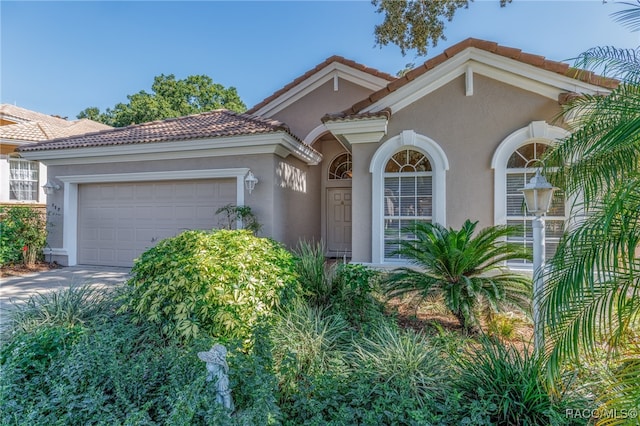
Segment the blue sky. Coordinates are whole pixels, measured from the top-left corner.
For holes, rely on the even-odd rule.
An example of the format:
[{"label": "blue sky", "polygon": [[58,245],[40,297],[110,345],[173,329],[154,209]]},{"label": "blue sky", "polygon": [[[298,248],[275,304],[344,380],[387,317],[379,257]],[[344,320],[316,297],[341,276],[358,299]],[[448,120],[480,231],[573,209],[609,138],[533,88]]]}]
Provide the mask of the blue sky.
[{"label": "blue sky", "polygon": [[225,86],[234,86],[249,108],[331,55],[337,54],[392,74],[410,62],[419,63],[467,37],[482,38],[555,60],[568,61],[590,47],[608,45],[633,49],[640,44],[640,35],[629,31],[611,18],[610,13],[625,8],[619,4],[597,0],[565,1],[538,1],[516,0],[505,8],[500,8],[498,0],[477,0],[466,10],[460,10],[445,30],[446,40],[431,48],[427,57],[416,57],[413,51],[403,57],[396,46],[380,48],[374,45],[373,27],[383,20],[369,1],[228,1],[173,2],[165,1],[41,2],[0,0],[0,101],[40,112],[73,118],[86,107],[96,106],[103,110],[127,99],[126,95],[149,89],[155,75],[174,74],[179,78],[204,73]]}]

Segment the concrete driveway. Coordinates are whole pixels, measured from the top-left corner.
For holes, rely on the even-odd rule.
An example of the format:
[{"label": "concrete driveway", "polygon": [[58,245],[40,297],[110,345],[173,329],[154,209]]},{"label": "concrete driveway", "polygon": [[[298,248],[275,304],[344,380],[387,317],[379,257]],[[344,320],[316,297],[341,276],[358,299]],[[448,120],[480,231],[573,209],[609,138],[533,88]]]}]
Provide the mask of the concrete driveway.
[{"label": "concrete driveway", "polygon": [[103,267],[93,266],[74,266],[14,277],[6,277],[0,278],[0,324],[4,322],[7,310],[12,308],[14,303],[19,303],[28,300],[31,295],[67,288],[71,285],[85,285],[108,286],[123,284],[129,277],[130,268]]}]

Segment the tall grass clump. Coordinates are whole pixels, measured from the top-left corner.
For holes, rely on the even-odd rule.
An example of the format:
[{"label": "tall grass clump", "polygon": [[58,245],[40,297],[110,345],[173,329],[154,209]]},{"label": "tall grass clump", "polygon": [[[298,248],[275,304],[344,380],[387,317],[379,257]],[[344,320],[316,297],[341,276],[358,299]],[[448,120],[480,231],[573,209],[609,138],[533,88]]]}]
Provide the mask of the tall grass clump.
[{"label": "tall grass clump", "polygon": [[480,345],[454,357],[459,373],[458,377],[454,382],[455,389],[460,392],[470,406],[482,402],[488,417],[488,424],[509,426],[553,424],[553,425],[584,424],[584,419],[574,419],[566,415],[566,409],[589,408],[589,403],[574,392],[567,389],[561,394],[552,394],[546,386],[544,360],[535,353],[531,355],[527,347],[523,352],[512,346],[506,346],[498,341],[483,337],[480,341]]},{"label": "tall grass clump", "polygon": [[336,276],[336,264],[328,265],[325,257],[326,249],[323,242],[318,242],[300,241],[294,252],[295,254],[295,268],[303,296],[312,306],[321,307],[326,307],[330,305],[336,289],[334,285],[334,281]]},{"label": "tall grass clump", "polygon": [[8,315],[10,329],[15,331],[28,332],[43,326],[81,326],[90,321],[94,321],[112,313],[116,306],[114,299],[115,290],[108,288],[85,285],[75,285],[55,291],[44,293],[38,293],[32,296],[24,303],[15,305]]},{"label": "tall grass clump", "polygon": [[329,313],[326,309],[311,306],[302,301],[290,305],[289,309],[281,314],[276,321],[271,332],[271,339],[273,346],[274,361],[280,374],[281,386],[285,394],[295,391],[296,381],[302,377],[314,377],[330,371],[343,372],[346,367],[346,360],[352,336],[348,324],[341,315]]},{"label": "tall grass clump", "polygon": [[401,330],[387,322],[382,322],[373,332],[371,337],[366,337],[356,343],[354,350],[355,359],[362,368],[364,373],[370,376],[372,389],[380,386],[394,388],[423,405],[430,401],[442,398],[447,385],[447,366],[440,352],[423,334],[408,330]]}]

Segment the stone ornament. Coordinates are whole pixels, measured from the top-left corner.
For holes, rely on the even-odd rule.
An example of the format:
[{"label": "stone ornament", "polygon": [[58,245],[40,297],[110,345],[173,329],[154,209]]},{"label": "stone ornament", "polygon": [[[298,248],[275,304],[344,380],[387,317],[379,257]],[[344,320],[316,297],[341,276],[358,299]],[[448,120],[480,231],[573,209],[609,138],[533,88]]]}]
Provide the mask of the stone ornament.
[{"label": "stone ornament", "polygon": [[216,391],[216,402],[222,405],[233,412],[234,406],[231,395],[228,376],[229,368],[226,360],[227,350],[222,344],[215,344],[208,352],[198,352],[198,358],[206,363],[208,373],[206,378],[207,382],[214,382]]}]

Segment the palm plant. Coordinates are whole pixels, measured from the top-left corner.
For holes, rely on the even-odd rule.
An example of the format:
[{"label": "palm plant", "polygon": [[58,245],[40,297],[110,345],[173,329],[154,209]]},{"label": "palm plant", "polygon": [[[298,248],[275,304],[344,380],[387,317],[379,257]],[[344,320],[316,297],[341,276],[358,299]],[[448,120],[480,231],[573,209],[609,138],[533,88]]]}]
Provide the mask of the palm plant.
[{"label": "palm plant", "polygon": [[505,307],[518,307],[525,310],[531,305],[531,278],[502,268],[506,262],[515,259],[530,259],[532,254],[522,246],[504,241],[507,237],[517,232],[517,228],[506,226],[493,226],[485,228],[473,237],[477,223],[467,220],[460,230],[448,229],[438,224],[426,223],[416,223],[410,230],[416,239],[398,241],[400,247],[397,252],[413,263],[412,267],[400,267],[391,272],[383,281],[388,295],[393,297],[413,293],[423,300],[428,297],[442,295],[447,308],[456,318],[465,331],[477,331],[478,321],[476,313],[480,308],[493,313]]},{"label": "palm plant", "polygon": [[[574,215],[582,215],[562,241],[546,273],[546,290],[541,307],[544,319],[548,327],[548,373],[555,378],[566,360],[579,360],[580,355],[589,355],[604,341],[614,354],[625,352],[624,347],[640,317],[640,260],[639,256],[640,228],[640,50],[603,47],[589,50],[579,57],[578,65],[585,69],[594,69],[604,75],[618,79],[620,84],[606,96],[580,96],[565,107],[565,116],[573,118],[574,132],[549,153],[549,160],[557,164],[565,164],[552,178],[581,203],[574,205]],[[636,352],[636,363],[626,363],[625,375],[618,376],[619,388],[638,395],[640,368]],[[640,28],[640,4],[618,14],[619,17]]]}]

